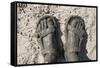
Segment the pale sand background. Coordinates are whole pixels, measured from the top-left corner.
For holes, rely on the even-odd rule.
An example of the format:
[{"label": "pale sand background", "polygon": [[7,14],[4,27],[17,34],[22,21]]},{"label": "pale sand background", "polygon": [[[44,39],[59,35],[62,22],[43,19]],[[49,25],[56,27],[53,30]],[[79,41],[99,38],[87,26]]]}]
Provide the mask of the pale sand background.
[{"label": "pale sand background", "polygon": [[32,64],[41,63],[45,62],[43,60],[43,55],[42,57],[41,52],[39,46],[36,41],[35,36],[34,38],[34,33],[36,26],[37,20],[44,15],[49,12],[51,13],[48,13],[52,15],[54,16],[59,20],[61,32],[63,33],[61,37],[61,38],[63,42],[64,45],[65,43],[65,36],[64,38],[65,32],[64,34],[65,28],[65,24],[67,20],[68,20],[71,15],[77,15],[81,16],[84,20],[85,22],[85,26],[86,26],[85,28],[88,35],[88,40],[86,45],[87,53],[87,57],[88,55],[89,59],[94,60],[96,59],[96,9],[94,8],[79,7],[63,6],[53,6],[53,5],[48,7],[47,5],[38,5],[28,4],[26,8],[24,8],[24,10],[25,12],[19,10],[19,6],[17,9],[18,9],[17,14],[18,12],[17,25],[18,28],[16,29],[18,30],[17,34],[18,38],[17,39],[18,43],[17,50],[18,48],[17,56],[17,60],[18,64]]}]

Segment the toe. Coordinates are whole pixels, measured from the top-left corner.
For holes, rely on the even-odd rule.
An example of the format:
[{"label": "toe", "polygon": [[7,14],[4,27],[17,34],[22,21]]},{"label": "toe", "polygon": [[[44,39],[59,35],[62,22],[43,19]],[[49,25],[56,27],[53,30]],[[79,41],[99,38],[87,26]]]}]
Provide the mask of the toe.
[{"label": "toe", "polygon": [[41,20],[40,25],[40,31],[43,31],[43,20]]},{"label": "toe", "polygon": [[48,28],[47,27],[47,23],[46,19],[42,20],[44,21],[44,29]]}]

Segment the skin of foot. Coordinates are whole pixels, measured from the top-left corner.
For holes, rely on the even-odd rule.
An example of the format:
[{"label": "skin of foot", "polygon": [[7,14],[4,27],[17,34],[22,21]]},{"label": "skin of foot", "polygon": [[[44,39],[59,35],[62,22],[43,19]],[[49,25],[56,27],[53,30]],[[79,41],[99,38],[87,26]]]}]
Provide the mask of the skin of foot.
[{"label": "skin of foot", "polygon": [[38,29],[37,27],[37,36],[39,43],[40,41],[41,49],[42,53],[44,57],[44,63],[53,63],[57,61],[57,53],[58,55],[57,46],[57,42],[55,34],[56,36],[55,31],[56,33],[56,28],[54,24],[56,23],[54,22],[53,17],[49,16],[48,16],[43,18],[39,21],[38,27],[37,25]]},{"label": "skin of foot", "polygon": [[84,24],[82,19],[80,18],[82,17],[77,16],[75,17],[74,17],[71,19],[70,19],[69,23],[68,21],[67,31],[68,29],[67,34],[68,32],[67,37],[66,49],[65,58],[66,56],[66,61],[70,62],[73,61],[79,61],[79,58],[78,53],[80,50],[80,48],[79,48],[82,38],[82,36],[84,32]]}]

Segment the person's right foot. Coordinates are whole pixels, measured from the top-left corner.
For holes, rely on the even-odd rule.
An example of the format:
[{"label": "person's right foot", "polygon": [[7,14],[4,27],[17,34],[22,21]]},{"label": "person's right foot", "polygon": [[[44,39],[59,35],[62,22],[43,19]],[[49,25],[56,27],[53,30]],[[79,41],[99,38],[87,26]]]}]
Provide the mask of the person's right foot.
[{"label": "person's right foot", "polygon": [[66,48],[65,53],[66,61],[70,62],[73,61],[79,61],[79,56],[78,55],[80,48],[79,49],[83,36],[82,38],[85,28],[84,20],[79,16],[72,16],[69,20],[67,25],[66,26],[66,30],[67,34],[65,35],[67,35],[66,39],[66,43],[65,48],[66,46],[65,50]]}]

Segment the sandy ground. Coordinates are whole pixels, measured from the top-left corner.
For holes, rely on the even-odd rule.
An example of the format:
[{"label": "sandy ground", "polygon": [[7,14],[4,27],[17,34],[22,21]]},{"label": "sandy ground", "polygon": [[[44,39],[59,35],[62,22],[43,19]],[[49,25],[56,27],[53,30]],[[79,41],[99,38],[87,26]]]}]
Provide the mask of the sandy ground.
[{"label": "sandy ground", "polygon": [[69,19],[70,16],[75,15],[81,16],[84,19],[85,23],[85,28],[88,36],[86,45],[87,55],[90,60],[95,60],[96,58],[96,8],[80,7],[65,6],[61,6],[57,5],[58,6],[52,5],[42,5],[36,4],[38,5],[31,4],[27,4],[27,7],[23,8],[23,9],[19,7],[17,9],[17,17],[18,15],[17,22],[17,39],[18,43],[17,48],[17,63],[20,64],[32,64],[43,63],[44,61],[44,59],[42,55],[41,56],[40,46],[38,44],[34,35],[35,30],[37,22],[39,18],[46,14],[49,14],[55,16],[58,20],[60,25],[60,29],[62,33],[62,34],[61,38],[64,45],[65,45],[65,25]]}]

